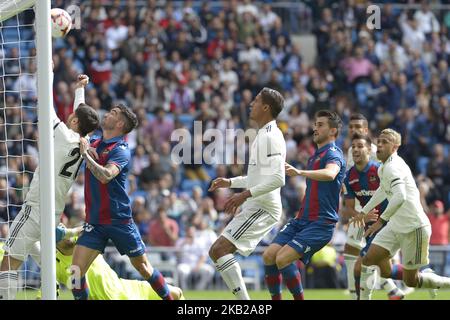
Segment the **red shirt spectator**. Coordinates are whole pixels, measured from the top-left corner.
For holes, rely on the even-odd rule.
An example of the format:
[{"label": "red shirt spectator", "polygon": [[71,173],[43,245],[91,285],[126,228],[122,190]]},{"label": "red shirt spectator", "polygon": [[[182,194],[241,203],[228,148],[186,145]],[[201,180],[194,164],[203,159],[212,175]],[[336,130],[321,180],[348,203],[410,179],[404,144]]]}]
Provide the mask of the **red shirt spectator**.
[{"label": "red shirt spectator", "polygon": [[158,210],[157,217],[153,219],[150,223],[148,231],[149,233],[148,240],[151,246],[174,246],[177,239],[178,241],[179,227],[176,221],[168,217],[166,212],[164,208],[159,208]]},{"label": "red shirt spectator", "polygon": [[99,52],[98,60],[93,61],[90,67],[90,74],[92,82],[96,85],[100,85],[103,82],[110,82],[111,78],[112,70],[112,64],[110,60],[107,60],[105,50],[101,49]]},{"label": "red shirt spectator", "polygon": [[450,219],[449,215],[444,213],[444,206],[443,201],[437,200],[433,202],[430,208],[431,212],[428,215],[431,225],[432,229],[432,233],[430,241],[430,245],[445,245],[449,244],[449,233]]}]

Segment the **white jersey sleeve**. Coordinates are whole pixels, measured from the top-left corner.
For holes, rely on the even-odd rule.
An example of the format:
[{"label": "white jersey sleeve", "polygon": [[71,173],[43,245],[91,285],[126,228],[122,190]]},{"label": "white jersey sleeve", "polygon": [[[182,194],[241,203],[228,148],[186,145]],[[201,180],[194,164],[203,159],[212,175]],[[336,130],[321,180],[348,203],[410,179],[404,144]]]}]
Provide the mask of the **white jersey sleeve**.
[{"label": "white jersey sleeve", "polygon": [[230,183],[230,188],[246,188],[247,186],[247,176],[239,176],[230,179],[231,185]]},{"label": "white jersey sleeve", "polygon": [[75,91],[75,96],[73,108],[74,111],[78,108],[80,104],[85,103],[85,95],[84,88],[77,88]]}]

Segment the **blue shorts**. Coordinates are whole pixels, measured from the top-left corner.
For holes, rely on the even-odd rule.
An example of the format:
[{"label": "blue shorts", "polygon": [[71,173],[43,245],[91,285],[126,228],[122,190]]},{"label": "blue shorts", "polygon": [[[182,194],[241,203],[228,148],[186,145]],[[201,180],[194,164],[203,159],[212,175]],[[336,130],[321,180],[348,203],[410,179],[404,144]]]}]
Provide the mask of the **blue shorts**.
[{"label": "blue shorts", "polygon": [[310,258],[318,251],[330,242],[332,238],[335,226],[335,222],[317,221],[306,221],[298,219],[291,219],[280,231],[272,242],[283,246],[287,244],[303,256],[299,259],[305,264],[309,263]]},{"label": "blue shorts", "polygon": [[85,223],[84,230],[79,238],[78,237],[77,245],[81,245],[91,249],[97,250],[103,253],[109,239],[113,242],[121,255],[126,255],[130,257],[135,257],[143,255],[145,252],[145,246],[138,230],[135,224],[132,222],[127,224],[106,225],[90,224]]}]

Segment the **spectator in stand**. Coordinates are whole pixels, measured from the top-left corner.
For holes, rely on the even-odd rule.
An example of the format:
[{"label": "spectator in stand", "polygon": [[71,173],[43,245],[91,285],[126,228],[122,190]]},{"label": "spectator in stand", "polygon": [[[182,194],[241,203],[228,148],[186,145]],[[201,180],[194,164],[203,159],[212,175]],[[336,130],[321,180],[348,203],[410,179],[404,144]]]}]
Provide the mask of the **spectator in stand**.
[{"label": "spectator in stand", "polygon": [[429,212],[427,215],[430,221],[432,230],[432,234],[430,240],[430,245],[449,245],[450,230],[449,225],[450,227],[450,219],[449,212],[445,212],[444,206],[443,202],[439,200],[435,200],[429,208]]},{"label": "spectator in stand", "polygon": [[417,22],[419,30],[424,33],[427,39],[431,39],[431,33],[438,33],[440,29],[439,23],[434,14],[430,9],[429,0],[421,0],[421,9],[417,10],[414,14],[414,18]]},{"label": "spectator in stand", "polygon": [[166,112],[160,107],[157,107],[154,112],[155,117],[147,126],[146,130],[149,135],[153,137],[153,142],[158,150],[160,146],[164,142],[170,141],[170,136],[174,128],[174,122],[170,117],[166,116]]},{"label": "spectator in stand", "polygon": [[118,15],[114,17],[113,21],[113,25],[106,30],[106,42],[109,50],[114,50],[118,48],[125,39],[126,41],[128,34],[128,30],[127,26],[122,25],[121,17]]},{"label": "spectator in stand", "polygon": [[[185,290],[188,289],[205,290],[213,278],[215,271],[214,267],[208,263],[208,257],[204,245],[201,241],[202,239],[198,237],[197,231],[195,227],[189,224],[186,229],[186,233],[185,237],[179,239],[175,245],[178,250],[179,248],[178,261],[178,265],[177,267],[179,275],[180,287]],[[189,280],[195,284],[192,286],[188,286]]]},{"label": "spectator in stand", "polygon": [[104,82],[109,82],[111,79],[112,69],[112,65],[111,60],[107,58],[107,54],[105,49],[102,48],[98,50],[98,57],[90,66],[90,73],[89,75],[93,84],[99,86]]},{"label": "spectator in stand", "polygon": [[154,218],[150,221],[148,231],[148,241],[151,246],[158,246],[173,247],[178,239],[179,228],[176,221],[168,217],[165,207],[159,207]]}]

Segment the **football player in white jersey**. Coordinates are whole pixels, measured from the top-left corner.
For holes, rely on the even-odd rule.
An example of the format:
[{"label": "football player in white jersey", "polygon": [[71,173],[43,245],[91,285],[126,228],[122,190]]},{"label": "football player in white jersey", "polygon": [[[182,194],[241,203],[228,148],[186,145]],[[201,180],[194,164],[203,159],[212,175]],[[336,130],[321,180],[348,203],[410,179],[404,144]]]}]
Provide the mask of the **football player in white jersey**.
[{"label": "football player in white jersey", "polygon": [[259,129],[256,137],[251,146],[247,176],[240,176],[229,179],[223,178],[217,178],[211,183],[210,192],[220,188],[241,188],[245,190],[232,196],[225,204],[225,212],[234,215],[239,207],[243,204],[241,212],[235,216],[225,228],[221,235],[210,248],[209,254],[221,276],[236,298],[242,300],[249,300],[247,290],[241,273],[241,269],[233,254],[237,251],[244,256],[250,255],[264,236],[279,222],[282,212],[280,189],[285,183],[285,168],[286,146],[283,134],[277,126],[276,119],[283,107],[284,99],[278,91],[268,88],[263,88],[251,103],[250,119],[255,121]]},{"label": "football player in white jersey", "polygon": [[[85,104],[84,93],[84,87],[89,83],[89,78],[85,75],[79,75],[75,93],[74,110],[69,116],[66,123],[61,122],[51,106],[54,132],[55,192],[55,211],[56,217],[55,221],[59,222],[59,216],[64,210],[66,196],[77,175],[82,162],[80,151],[80,138],[95,130],[99,124],[99,118],[97,112],[91,107]],[[40,265],[39,243],[40,238],[39,185],[39,166],[34,173],[28,192],[21,210],[15,218],[11,226],[9,234],[4,246],[5,254],[0,269],[0,299],[15,299],[17,290],[18,276],[17,270],[30,253]],[[66,229],[66,238],[71,236],[70,229]]]},{"label": "football player in white jersey", "polygon": [[[352,299],[357,299],[356,293],[354,274],[354,267],[362,249],[366,246],[366,241],[364,236],[364,228],[357,226],[354,224],[349,224],[347,231],[347,240],[345,245],[343,254],[346,267],[348,288]],[[368,120],[365,116],[359,113],[351,114],[348,128],[348,132],[350,139],[356,134],[365,136],[369,136]],[[391,294],[390,299],[403,299],[404,295],[404,292],[397,288],[393,280],[391,279],[381,279],[381,287],[389,293],[396,292],[395,296]],[[351,145],[347,153],[347,171],[355,165],[353,157],[353,150]],[[369,160],[378,161],[376,154],[377,146],[372,142],[368,161]],[[360,211],[362,208],[357,198],[354,198],[354,207],[356,211]],[[346,210],[345,204],[343,213],[347,212],[347,218],[352,218],[348,216],[348,212],[352,212],[354,210]]]},{"label": "football player in white jersey", "polygon": [[[369,236],[385,226],[375,237],[366,255],[362,260],[361,285],[361,300],[370,300],[373,287],[373,279],[374,271],[378,268],[381,276],[385,278],[402,278],[406,285],[410,287],[431,289],[450,288],[450,278],[436,275],[429,269],[419,272],[420,268],[428,265],[429,243],[431,232],[431,226],[420,202],[420,194],[410,169],[403,159],[396,153],[401,143],[401,134],[391,129],[383,129],[377,141],[377,157],[382,163],[378,170],[378,175],[380,179],[380,186],[371,199],[353,219],[355,224],[364,225],[365,215],[387,198],[389,203],[377,222],[367,229],[366,235]],[[403,266],[394,273],[389,260],[399,249],[402,254]]]}]

